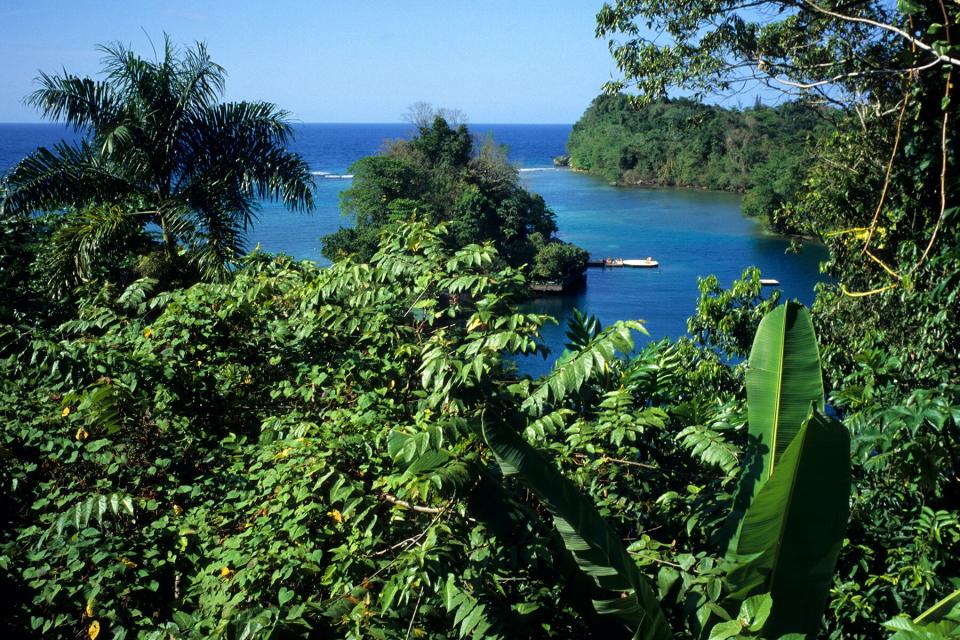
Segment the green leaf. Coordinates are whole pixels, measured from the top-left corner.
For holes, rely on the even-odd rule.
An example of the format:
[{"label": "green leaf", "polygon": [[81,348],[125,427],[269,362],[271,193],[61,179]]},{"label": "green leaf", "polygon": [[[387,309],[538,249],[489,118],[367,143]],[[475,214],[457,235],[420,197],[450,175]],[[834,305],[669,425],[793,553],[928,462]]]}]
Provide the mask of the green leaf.
[{"label": "green leaf", "polygon": [[709,640],[726,640],[737,637],[740,633],[743,627],[739,620],[732,620],[716,624],[711,630],[709,636]]},{"label": "green leaf", "polygon": [[482,426],[484,438],[496,456],[505,475],[517,475],[552,512],[555,527],[580,568],[602,589],[610,592],[610,598],[593,602],[598,613],[617,616],[642,640],[667,640],[671,634],[653,589],[632,560],[614,531],[601,517],[594,504],[581,493],[578,488],[504,422],[484,419]]},{"label": "green leaf", "polygon": [[952,614],[955,611],[960,610],[960,588],[938,602],[915,619],[915,622],[919,623],[934,622]]},{"label": "green leaf", "polygon": [[753,596],[744,601],[740,609],[739,618],[748,622],[748,627],[750,631],[759,631],[763,626],[770,614],[772,607],[772,599],[769,593]]},{"label": "green leaf", "polygon": [[522,408],[540,415],[547,403],[557,403],[571,393],[577,391],[597,373],[605,371],[616,358],[616,352],[629,353],[634,347],[632,332],[636,331],[644,335],[649,335],[641,321],[619,321],[602,331],[574,352],[567,352],[559,358],[553,370],[541,379],[540,383],[523,403]]},{"label": "green leaf", "polygon": [[737,543],[737,532],[744,513],[759,489],[769,477],[808,415],[812,402],[822,411],[824,393],[818,348],[810,316],[805,307],[796,302],[788,302],[767,314],[760,323],[751,351],[746,378],[748,405],[748,440],[733,509],[726,528],[729,539],[728,553],[734,553]]},{"label": "green leaf", "polygon": [[849,511],[850,479],[850,436],[843,425],[814,411],[782,456],[776,470],[760,491],[745,515],[735,558],[737,565],[727,577],[731,592],[725,603],[728,610],[752,595],[770,592],[774,607],[764,629],[765,636],[776,637],[789,632],[817,634],[845,531]]},{"label": "green leaf", "polygon": [[763,462],[759,483],[763,483],[772,473],[774,468],[809,414],[811,402],[815,402],[819,410],[823,410],[823,388],[819,353],[809,312],[800,303],[788,302],[768,314],[761,322],[751,351],[746,378],[748,405],[749,433],[762,452]]}]

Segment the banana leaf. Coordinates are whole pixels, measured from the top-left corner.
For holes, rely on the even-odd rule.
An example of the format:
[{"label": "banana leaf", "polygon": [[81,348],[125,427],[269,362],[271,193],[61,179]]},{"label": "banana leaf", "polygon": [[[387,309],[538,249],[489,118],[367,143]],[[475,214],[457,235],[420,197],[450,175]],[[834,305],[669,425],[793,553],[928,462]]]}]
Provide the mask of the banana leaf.
[{"label": "banana leaf", "polygon": [[850,475],[850,435],[841,423],[814,410],[781,456],[775,472],[766,482],[745,514],[735,556],[736,565],[727,578],[731,593],[724,602],[725,608],[735,611],[747,597],[768,592],[773,596],[773,609],[764,628],[764,637],[777,637],[789,633],[804,633],[814,638],[819,628],[849,515]]},{"label": "banana leaf", "polygon": [[813,402],[822,412],[824,393],[818,347],[809,311],[797,302],[788,302],[767,314],[760,323],[750,354],[746,376],[748,407],[748,439],[733,507],[721,539],[731,554],[736,550],[738,530],[745,512],[760,488],[771,474],[808,415]]}]

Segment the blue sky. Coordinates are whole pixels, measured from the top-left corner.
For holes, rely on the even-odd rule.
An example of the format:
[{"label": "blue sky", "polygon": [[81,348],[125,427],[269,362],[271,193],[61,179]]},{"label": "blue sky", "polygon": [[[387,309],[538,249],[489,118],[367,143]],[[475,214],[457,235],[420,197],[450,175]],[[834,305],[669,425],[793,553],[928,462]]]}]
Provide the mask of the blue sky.
[{"label": "blue sky", "polygon": [[603,0],[364,1],[358,0],[277,2],[232,0],[228,2],[41,0],[3,0],[0,13],[0,122],[37,122],[37,114],[22,102],[39,70],[94,74],[99,69],[98,43],[119,40],[149,54],[148,34],[158,42],[165,30],[178,42],[206,41],[215,60],[228,69],[227,99],[267,99],[282,106],[302,122],[396,122],[416,100],[463,110],[473,123],[574,123],[615,69],[604,42],[594,39],[594,15]]}]

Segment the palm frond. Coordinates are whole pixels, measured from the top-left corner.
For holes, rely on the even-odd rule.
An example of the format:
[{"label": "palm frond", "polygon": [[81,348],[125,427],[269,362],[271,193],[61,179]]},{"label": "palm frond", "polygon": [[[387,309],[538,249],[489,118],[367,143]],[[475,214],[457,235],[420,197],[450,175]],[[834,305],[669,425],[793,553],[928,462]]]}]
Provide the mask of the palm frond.
[{"label": "palm frond", "polygon": [[182,172],[180,180],[186,188],[199,182],[217,182],[226,190],[237,190],[249,196],[281,201],[286,206],[292,209],[309,210],[313,208],[313,179],[308,166],[299,156],[286,150],[286,146],[292,137],[292,129],[286,120],[287,114],[270,103],[228,103],[186,114],[187,121],[183,131],[183,155],[178,168]]},{"label": "palm frond", "polygon": [[139,187],[128,179],[115,164],[102,158],[90,144],[85,141],[74,146],[62,141],[51,150],[42,147],[16,165],[7,176],[5,182],[6,191],[2,206],[4,213],[22,215],[40,211],[53,211],[94,203],[117,203],[139,192]]},{"label": "palm frond", "polygon": [[113,262],[115,250],[131,250],[146,242],[146,236],[142,234],[142,215],[117,206],[96,206],[66,215],[53,234],[46,259],[49,277],[53,285],[70,287],[79,283],[92,280],[104,265]]},{"label": "palm frond", "polygon": [[61,76],[41,72],[36,81],[42,86],[26,98],[26,103],[40,110],[42,117],[50,120],[66,122],[78,130],[89,127],[98,128],[115,121],[120,108],[116,94],[110,83],[75,76],[64,71]]}]

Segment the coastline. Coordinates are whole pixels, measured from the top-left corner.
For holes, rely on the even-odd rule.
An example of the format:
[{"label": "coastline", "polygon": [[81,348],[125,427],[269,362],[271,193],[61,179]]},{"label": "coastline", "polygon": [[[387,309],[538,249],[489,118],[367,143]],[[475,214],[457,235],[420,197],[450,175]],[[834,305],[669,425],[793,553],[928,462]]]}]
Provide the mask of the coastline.
[{"label": "coastline", "polygon": [[[589,176],[606,181],[607,185],[614,188],[674,191],[688,191],[706,193],[726,194],[743,196],[746,190],[716,189],[694,185],[687,185],[665,184],[653,182],[637,181],[627,181],[619,179],[613,181],[607,180],[602,176],[590,170],[569,164],[565,167],[573,172]],[[768,236],[813,243],[819,245],[826,246],[820,237],[793,233],[782,233],[772,228],[768,220],[759,217],[747,215],[741,211],[743,217],[757,222],[763,234]]]}]

